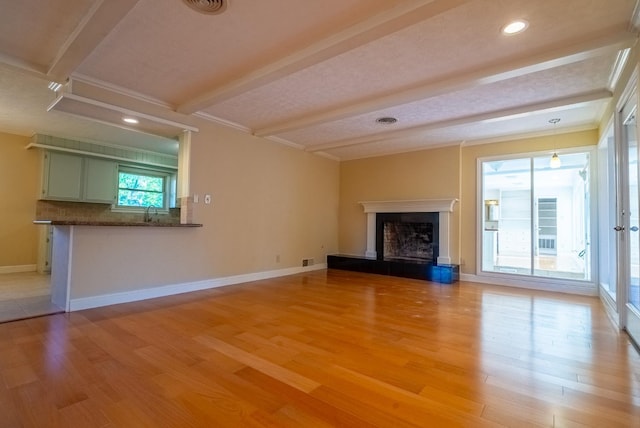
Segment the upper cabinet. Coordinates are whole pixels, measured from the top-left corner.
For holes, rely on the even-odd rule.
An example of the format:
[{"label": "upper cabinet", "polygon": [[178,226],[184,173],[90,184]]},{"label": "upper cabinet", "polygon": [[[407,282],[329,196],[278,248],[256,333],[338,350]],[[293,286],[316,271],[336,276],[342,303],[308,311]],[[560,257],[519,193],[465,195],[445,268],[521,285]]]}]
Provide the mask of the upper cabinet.
[{"label": "upper cabinet", "polygon": [[114,203],[116,199],[117,189],[117,163],[109,160],[92,158],[85,158],[84,191],[84,195],[83,200],[87,202],[104,203]]},{"label": "upper cabinet", "polygon": [[42,194],[43,199],[53,200],[104,203],[111,204],[115,202],[117,189],[117,163],[109,160],[85,157],[62,152],[48,151],[44,155],[44,164]]},{"label": "upper cabinet", "polygon": [[84,158],[60,152],[45,152],[44,157],[44,168],[42,194],[43,199],[59,200],[78,201],[82,198],[82,186],[83,182],[82,178]]}]

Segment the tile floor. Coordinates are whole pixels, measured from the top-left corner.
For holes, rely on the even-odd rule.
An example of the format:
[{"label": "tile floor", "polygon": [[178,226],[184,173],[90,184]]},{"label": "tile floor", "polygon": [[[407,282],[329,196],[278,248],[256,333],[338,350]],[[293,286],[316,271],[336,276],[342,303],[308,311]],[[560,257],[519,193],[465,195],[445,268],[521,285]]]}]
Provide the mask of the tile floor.
[{"label": "tile floor", "polygon": [[0,274],[0,322],[4,322],[63,312],[63,310],[51,303],[50,286],[50,276],[40,274],[33,272]]}]

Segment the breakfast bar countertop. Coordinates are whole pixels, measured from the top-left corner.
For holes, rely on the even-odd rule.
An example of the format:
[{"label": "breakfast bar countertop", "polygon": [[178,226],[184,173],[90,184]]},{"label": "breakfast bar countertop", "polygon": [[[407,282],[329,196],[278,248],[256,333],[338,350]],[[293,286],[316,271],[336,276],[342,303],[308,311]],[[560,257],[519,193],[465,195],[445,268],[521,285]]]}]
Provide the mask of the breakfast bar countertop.
[{"label": "breakfast bar countertop", "polygon": [[132,227],[201,227],[204,225],[197,223],[179,223],[159,222],[111,221],[92,221],[70,220],[34,220],[33,224],[60,226],[109,226]]}]

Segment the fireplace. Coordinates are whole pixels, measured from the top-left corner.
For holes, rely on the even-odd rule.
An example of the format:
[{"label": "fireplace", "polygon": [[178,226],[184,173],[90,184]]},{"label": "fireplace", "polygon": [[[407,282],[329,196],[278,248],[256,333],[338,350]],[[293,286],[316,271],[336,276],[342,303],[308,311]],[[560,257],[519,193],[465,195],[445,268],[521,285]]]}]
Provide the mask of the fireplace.
[{"label": "fireplace", "polygon": [[421,261],[434,263],[438,258],[439,236],[438,213],[376,213],[376,248],[377,258],[381,260],[404,260]]},{"label": "fireplace", "polygon": [[[452,265],[451,248],[450,216],[457,199],[430,199],[428,200],[373,201],[369,202],[361,202],[367,215],[367,226],[366,257],[378,259],[384,258],[384,249],[378,245],[378,236],[384,233],[378,226],[378,217],[383,217],[389,214],[401,215],[410,214],[428,214],[433,226],[433,246],[437,251],[433,258],[434,263],[441,265]],[[377,256],[382,251],[382,257]]]},{"label": "fireplace", "polygon": [[337,254],[327,256],[328,267],[354,271],[420,279],[449,284],[457,281],[459,276],[459,266],[452,264],[451,244],[450,216],[457,199],[435,200],[386,201],[361,202],[367,215],[367,230],[366,251],[365,256]]}]

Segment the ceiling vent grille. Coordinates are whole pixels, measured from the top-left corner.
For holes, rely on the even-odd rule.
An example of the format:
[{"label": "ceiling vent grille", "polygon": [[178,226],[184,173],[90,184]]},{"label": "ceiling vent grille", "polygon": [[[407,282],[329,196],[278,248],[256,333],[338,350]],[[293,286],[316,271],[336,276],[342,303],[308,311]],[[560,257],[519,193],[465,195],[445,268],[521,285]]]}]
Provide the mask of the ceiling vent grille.
[{"label": "ceiling vent grille", "polygon": [[197,11],[201,13],[208,14],[219,14],[225,11],[227,6],[228,0],[183,0],[188,6]]},{"label": "ceiling vent grille", "polygon": [[398,120],[396,118],[392,117],[381,117],[377,119],[376,118],[376,122],[383,125],[390,125],[396,123]]}]

